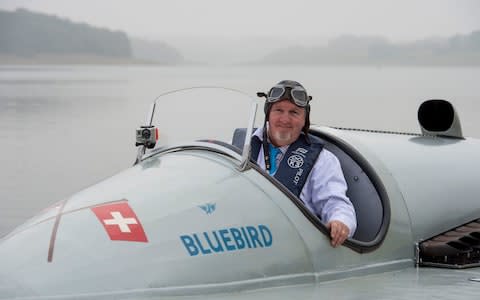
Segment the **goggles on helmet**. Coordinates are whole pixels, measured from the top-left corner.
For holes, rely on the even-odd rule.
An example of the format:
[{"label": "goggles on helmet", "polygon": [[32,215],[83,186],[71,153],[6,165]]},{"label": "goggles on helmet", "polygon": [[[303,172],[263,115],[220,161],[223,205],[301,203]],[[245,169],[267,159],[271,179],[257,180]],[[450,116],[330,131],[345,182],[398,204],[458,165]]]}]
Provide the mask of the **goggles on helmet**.
[{"label": "goggles on helmet", "polygon": [[293,87],[282,85],[277,85],[272,87],[269,92],[266,98],[268,103],[274,103],[280,100],[287,99],[291,99],[297,106],[302,107],[306,107],[311,99],[311,97],[307,95],[306,91],[303,87],[299,86],[293,86]]}]

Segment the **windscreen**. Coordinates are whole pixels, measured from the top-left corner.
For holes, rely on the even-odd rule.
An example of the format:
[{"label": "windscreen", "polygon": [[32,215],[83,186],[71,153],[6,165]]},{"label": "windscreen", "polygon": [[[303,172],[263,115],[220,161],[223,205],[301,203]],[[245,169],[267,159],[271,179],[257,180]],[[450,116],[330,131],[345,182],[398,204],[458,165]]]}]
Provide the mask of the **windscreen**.
[{"label": "windscreen", "polygon": [[[253,117],[256,107],[255,103],[263,103],[263,99],[255,98],[241,91],[220,87],[195,87],[165,93],[155,100],[155,107],[151,124],[158,128],[158,139],[156,147],[175,146],[201,140],[214,140],[231,144],[233,135],[236,128],[246,128],[255,121]],[[257,125],[262,121],[256,120]]]}]

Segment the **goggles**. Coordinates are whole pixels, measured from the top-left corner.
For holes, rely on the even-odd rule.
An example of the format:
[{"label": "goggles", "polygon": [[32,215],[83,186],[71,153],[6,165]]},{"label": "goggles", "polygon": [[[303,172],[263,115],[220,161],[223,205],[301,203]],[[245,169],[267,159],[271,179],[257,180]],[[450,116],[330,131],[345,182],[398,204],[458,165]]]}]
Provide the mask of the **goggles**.
[{"label": "goggles", "polygon": [[297,106],[302,107],[307,107],[308,103],[312,98],[311,96],[308,96],[306,91],[303,87],[299,86],[295,86],[293,87],[281,85],[277,85],[272,87],[269,92],[266,98],[268,103],[273,103],[285,99],[289,99],[293,101]]}]

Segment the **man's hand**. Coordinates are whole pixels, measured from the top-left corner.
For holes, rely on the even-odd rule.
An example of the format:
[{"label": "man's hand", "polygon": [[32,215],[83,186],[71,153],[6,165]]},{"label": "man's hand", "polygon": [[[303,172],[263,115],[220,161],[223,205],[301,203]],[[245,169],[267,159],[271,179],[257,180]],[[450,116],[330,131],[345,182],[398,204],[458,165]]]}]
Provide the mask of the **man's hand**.
[{"label": "man's hand", "polygon": [[333,220],[327,224],[327,227],[330,231],[331,241],[332,247],[336,247],[342,244],[347,239],[349,234],[349,230],[347,226],[343,223],[339,221]]}]

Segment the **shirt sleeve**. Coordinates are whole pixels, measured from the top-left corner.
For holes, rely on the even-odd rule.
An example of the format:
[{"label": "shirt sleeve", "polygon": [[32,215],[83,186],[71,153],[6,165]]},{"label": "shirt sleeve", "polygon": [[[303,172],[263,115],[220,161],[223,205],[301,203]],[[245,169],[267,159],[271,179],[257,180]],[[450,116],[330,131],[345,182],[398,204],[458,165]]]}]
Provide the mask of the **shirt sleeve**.
[{"label": "shirt sleeve", "polygon": [[323,148],[318,158],[301,193],[300,197],[307,207],[314,213],[321,218],[324,225],[333,220],[341,221],[350,229],[349,237],[352,237],[356,229],[357,224],[355,211],[350,199],[346,196],[347,186],[341,167],[339,160],[334,154]]}]

